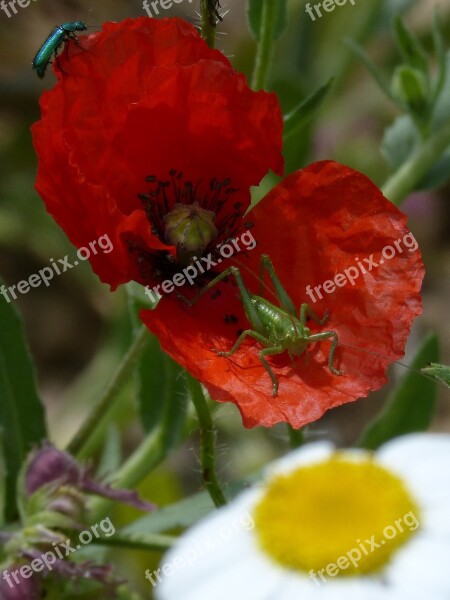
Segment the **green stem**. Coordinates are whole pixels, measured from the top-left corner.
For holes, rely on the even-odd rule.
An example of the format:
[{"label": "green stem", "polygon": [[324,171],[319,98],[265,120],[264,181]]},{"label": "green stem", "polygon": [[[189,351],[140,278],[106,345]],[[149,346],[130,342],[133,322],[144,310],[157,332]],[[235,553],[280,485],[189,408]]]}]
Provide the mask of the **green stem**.
[{"label": "green stem", "polygon": [[157,534],[141,534],[121,532],[117,532],[113,536],[105,538],[99,538],[94,541],[96,545],[116,547],[135,549],[139,549],[164,552],[173,546],[177,539],[176,537]]},{"label": "green stem", "polygon": [[270,66],[273,54],[275,37],[275,31],[277,15],[277,8],[278,0],[260,0],[263,2],[261,23],[255,61],[255,65],[252,80],[252,88],[255,90],[263,89],[265,87]]},{"label": "green stem", "polygon": [[[168,453],[176,444],[185,419],[185,414],[183,408],[180,404],[178,396],[172,394],[172,398],[166,398],[164,412],[160,422],[154,430],[150,432],[139,446],[114,475],[114,488],[134,488],[147,477],[150,472],[164,460]],[[91,505],[91,516],[94,522],[107,513],[113,501],[103,498],[96,498]]]},{"label": "green stem", "polygon": [[114,476],[114,487],[121,488],[133,488],[139,484],[166,456],[164,439],[165,437],[162,427],[158,427],[155,431],[146,437],[142,443],[117,472]]},{"label": "green stem", "polygon": [[201,385],[188,375],[188,384],[191,394],[192,401],[196,410],[200,426],[201,440],[201,462],[203,479],[207,490],[216,507],[224,506],[227,502],[220,485],[216,471],[215,456],[215,439],[216,435],[211,415]]},{"label": "green stem", "polygon": [[[147,436],[142,443],[114,475],[114,487],[131,489],[136,487],[166,456],[165,434],[161,425],[156,430]],[[93,522],[101,517],[109,511],[112,501],[101,497],[93,499],[90,507],[91,515]]]},{"label": "green stem", "polygon": [[145,350],[150,339],[149,331],[143,325],[139,330],[135,338],[103,395],[74,438],[67,447],[67,451],[73,455],[80,454],[83,449],[97,429],[103,424],[122,388],[134,371],[135,366],[139,358]]},{"label": "green stem", "polygon": [[417,185],[420,181],[430,170],[441,157],[450,145],[450,120],[437,131],[426,141],[422,143],[414,153],[388,180],[382,188],[383,193],[393,204],[398,205],[411,193],[415,190]]},{"label": "green stem", "polygon": [[203,38],[211,49],[215,47],[216,31],[216,27],[212,25],[212,19],[215,19],[213,12],[211,8],[211,0],[201,0],[201,17],[202,21],[201,30],[201,34]]},{"label": "green stem", "polygon": [[287,425],[291,449],[297,448],[301,446],[305,443],[305,428],[298,429],[294,429],[290,424]]}]

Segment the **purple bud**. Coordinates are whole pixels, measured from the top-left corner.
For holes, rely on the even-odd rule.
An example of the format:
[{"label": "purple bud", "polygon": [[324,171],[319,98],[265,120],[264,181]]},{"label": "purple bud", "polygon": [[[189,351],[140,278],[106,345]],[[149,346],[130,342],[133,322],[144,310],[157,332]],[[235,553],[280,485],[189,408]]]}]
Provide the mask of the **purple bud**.
[{"label": "purple bud", "polygon": [[[30,578],[26,578],[21,575],[20,570],[21,567],[16,565],[2,572],[0,580],[0,600],[38,600],[41,596],[41,584],[35,573]],[[31,571],[31,567],[28,568],[25,572]],[[18,583],[16,580],[17,576]]]},{"label": "purple bud", "polygon": [[102,484],[93,480],[87,476],[85,476],[82,485],[82,489],[86,492],[105,497],[134,507],[143,511],[150,511],[155,509],[156,505],[140,499],[137,492],[123,489],[115,489],[105,484]]},{"label": "purple bud", "polygon": [[[79,466],[73,457],[66,453],[55,448],[47,442],[43,447],[36,451],[29,462],[25,477],[25,491],[29,496],[45,485],[54,483],[54,489],[47,509],[71,516],[79,516],[76,510],[83,511],[83,499],[76,496],[81,492],[98,495],[131,505],[141,510],[146,511],[155,510],[155,505],[140,499],[137,493],[133,491],[116,489],[96,481],[92,477],[88,468]],[[73,494],[69,493],[68,488],[72,488]],[[58,490],[64,486],[65,490]]]},{"label": "purple bud", "polygon": [[29,496],[43,486],[54,482],[62,485],[67,484],[77,485],[80,478],[80,470],[75,460],[68,454],[55,448],[50,444],[46,443],[41,448],[37,450],[29,463],[25,476],[25,491]]}]

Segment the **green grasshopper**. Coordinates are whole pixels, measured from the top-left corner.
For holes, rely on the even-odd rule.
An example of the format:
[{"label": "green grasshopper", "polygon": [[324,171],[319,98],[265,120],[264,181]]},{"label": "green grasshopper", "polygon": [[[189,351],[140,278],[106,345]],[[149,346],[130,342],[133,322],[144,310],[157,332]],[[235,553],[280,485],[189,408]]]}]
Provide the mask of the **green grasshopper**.
[{"label": "green grasshopper", "polygon": [[282,354],[286,350],[295,368],[294,356],[301,356],[307,349],[309,344],[327,339],[332,339],[328,360],[328,368],[335,376],[343,373],[334,367],[334,357],[338,342],[338,337],[335,331],[325,331],[311,335],[310,330],[306,325],[308,316],[321,326],[328,320],[328,310],[321,319],[314,312],[307,303],[302,303],[297,318],[295,306],[276,275],[275,269],[268,255],[263,254],[261,258],[260,267],[260,294],[264,283],[264,273],[267,271],[273,283],[276,295],[281,307],[275,305],[259,295],[254,295],[246,288],[239,269],[234,266],[229,267],[210,282],[191,300],[185,299],[190,306],[194,304],[209,290],[218,283],[231,275],[235,278],[240,294],[246,316],[252,328],[242,332],[230,350],[226,352],[213,349],[219,356],[228,357],[236,353],[241,345],[247,337],[251,337],[261,343],[265,347],[258,352],[259,359],[269,375],[272,382],[272,396],[277,397],[279,384],[276,376],[265,357]]}]

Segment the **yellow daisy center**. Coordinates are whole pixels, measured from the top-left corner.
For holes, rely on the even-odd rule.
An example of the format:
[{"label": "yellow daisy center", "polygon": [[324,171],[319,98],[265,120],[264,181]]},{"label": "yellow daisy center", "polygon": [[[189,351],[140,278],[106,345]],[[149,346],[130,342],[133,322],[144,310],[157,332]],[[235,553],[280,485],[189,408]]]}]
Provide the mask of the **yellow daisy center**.
[{"label": "yellow daisy center", "polygon": [[278,563],[288,568],[310,573],[322,571],[325,577],[346,576],[373,572],[383,567],[395,551],[407,541],[419,527],[419,509],[402,480],[369,458],[353,460],[337,452],[326,461],[302,467],[287,475],[279,475],[270,482],[264,496],[255,509],[255,530],[262,549]]}]

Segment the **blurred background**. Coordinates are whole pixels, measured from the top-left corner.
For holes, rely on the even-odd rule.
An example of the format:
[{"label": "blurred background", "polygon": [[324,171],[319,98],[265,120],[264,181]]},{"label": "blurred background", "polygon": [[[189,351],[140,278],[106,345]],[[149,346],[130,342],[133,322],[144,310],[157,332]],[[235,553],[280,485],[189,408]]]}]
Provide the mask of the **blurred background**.
[{"label": "blurred background", "polygon": [[[389,78],[399,58],[390,30],[391,16],[403,10],[407,24],[419,35],[428,50],[431,45],[431,25],[434,0],[356,0],[313,22],[306,13],[304,0],[290,1],[289,26],[278,43],[269,86],[278,93],[285,113],[333,76],[335,85],[315,119],[285,146],[287,173],[318,159],[333,158],[363,172],[381,186],[388,176],[388,168],[380,150],[384,132],[398,115],[396,108],[384,97],[372,78],[343,41],[346,36],[360,43]],[[63,233],[50,217],[34,189],[36,159],[31,142],[30,125],[39,118],[39,95],[56,82],[50,69],[42,82],[31,69],[31,60],[53,26],[65,21],[84,20],[90,25],[147,15],[138,0],[75,0],[71,1],[33,0],[27,8],[17,7],[17,14],[0,14],[0,275],[9,286],[47,266],[50,260],[76,254]],[[48,411],[49,428],[54,442],[61,446],[68,442],[94,401],[106,385],[131,339],[126,292],[112,293],[97,280],[86,263],[53,280],[50,287],[40,287],[17,299],[16,305],[24,318],[26,333],[37,368],[38,384]],[[424,257],[427,274],[423,291],[424,313],[414,324],[405,363],[429,330],[440,333],[441,363],[450,363],[450,329],[448,317],[450,302],[450,185],[435,190],[413,194],[400,208],[409,215],[409,227],[418,241]],[[215,406],[215,421],[219,429],[220,476],[225,480],[242,478],[288,449],[288,435],[285,428],[244,430],[237,409],[232,405]],[[187,441],[142,484],[143,494],[161,504],[169,503],[201,489],[197,452],[197,441],[187,431]],[[329,435],[339,444],[353,444],[364,424],[379,411],[387,395],[388,387],[364,400],[329,412],[319,424],[310,426],[308,435],[312,440]],[[106,452],[128,454],[136,447],[143,434],[134,402],[132,383],[122,392],[122,399],[104,432],[93,441],[90,454],[98,455],[100,463]],[[250,75],[256,47],[246,24],[244,0],[222,0],[223,23],[218,26],[218,47],[231,59],[236,68]],[[160,555],[143,552],[116,552],[113,556],[119,573],[132,580],[134,587],[148,598],[152,587],[142,576],[145,568],[155,569]],[[198,0],[185,1],[159,13],[161,17],[182,16],[198,25]],[[440,388],[438,413],[432,428],[437,431],[450,431],[449,391]],[[439,6],[447,41],[450,47],[450,4],[446,1]],[[116,525],[132,520],[138,514],[121,508],[113,518]],[[406,370],[396,364],[390,374],[391,386]],[[270,177],[254,195],[259,198],[276,180]]]}]

